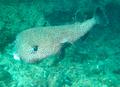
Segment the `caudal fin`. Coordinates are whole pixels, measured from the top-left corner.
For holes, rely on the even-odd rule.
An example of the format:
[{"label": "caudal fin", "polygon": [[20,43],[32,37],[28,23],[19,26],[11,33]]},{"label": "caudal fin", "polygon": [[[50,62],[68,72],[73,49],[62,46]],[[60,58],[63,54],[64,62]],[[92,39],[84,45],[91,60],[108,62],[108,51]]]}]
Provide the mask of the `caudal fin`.
[{"label": "caudal fin", "polygon": [[99,7],[97,9],[96,7],[95,15],[96,16],[94,16],[97,22],[97,24],[104,26],[107,26],[109,22],[108,23],[108,19],[103,9]]}]

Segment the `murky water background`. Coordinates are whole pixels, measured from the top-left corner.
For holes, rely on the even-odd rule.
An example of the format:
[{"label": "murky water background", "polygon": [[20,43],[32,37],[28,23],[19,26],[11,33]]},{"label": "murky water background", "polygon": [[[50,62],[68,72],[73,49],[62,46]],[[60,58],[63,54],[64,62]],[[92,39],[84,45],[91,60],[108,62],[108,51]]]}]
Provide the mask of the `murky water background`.
[{"label": "murky water background", "polygon": [[[0,3],[0,87],[120,87],[120,23],[120,1],[118,0],[61,0],[18,0],[14,1],[10,0],[1,0]],[[64,59],[57,64],[51,65],[52,61],[56,56],[52,56],[45,59],[44,60],[34,64],[30,64],[20,61],[14,60],[12,54],[14,51],[13,47],[15,38],[17,34],[24,30],[32,27],[47,26],[61,25],[65,24],[69,24],[73,23],[77,21],[80,22],[84,21],[89,18],[94,14],[94,11],[98,6],[103,8],[105,13],[108,18],[109,22],[108,26],[102,27],[104,26],[96,26],[92,28],[89,34],[74,43],[71,47],[67,48]]]}]

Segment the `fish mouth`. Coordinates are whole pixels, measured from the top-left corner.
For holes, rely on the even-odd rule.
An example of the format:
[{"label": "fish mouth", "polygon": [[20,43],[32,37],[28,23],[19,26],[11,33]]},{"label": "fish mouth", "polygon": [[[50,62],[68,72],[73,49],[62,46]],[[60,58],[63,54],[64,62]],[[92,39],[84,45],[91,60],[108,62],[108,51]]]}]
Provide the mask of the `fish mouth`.
[{"label": "fish mouth", "polygon": [[41,58],[39,57],[34,57],[30,58],[28,57],[24,58],[26,57],[21,57],[18,53],[14,52],[16,53],[13,53],[13,58],[18,61],[22,61],[28,63],[34,63],[42,61],[44,58],[47,58],[45,57]]},{"label": "fish mouth", "polygon": [[21,60],[17,53],[13,53],[13,58],[16,60]]},{"label": "fish mouth", "polygon": [[35,58],[29,59],[28,60],[20,57],[19,56],[17,53],[13,53],[13,58],[16,60],[20,61],[24,61],[28,63],[34,63],[39,61],[39,58]]}]

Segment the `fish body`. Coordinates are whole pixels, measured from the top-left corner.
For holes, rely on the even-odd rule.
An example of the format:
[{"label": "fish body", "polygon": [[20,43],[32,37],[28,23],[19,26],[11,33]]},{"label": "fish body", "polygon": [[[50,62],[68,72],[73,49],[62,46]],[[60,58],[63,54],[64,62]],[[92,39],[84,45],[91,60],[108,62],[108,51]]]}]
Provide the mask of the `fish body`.
[{"label": "fish body", "polygon": [[63,43],[63,44],[67,42],[72,43],[77,40],[83,36],[90,30],[91,30],[92,27],[98,23],[98,19],[95,17],[92,18],[87,20],[82,23],[77,22],[77,23],[67,25],[55,26],[50,26],[34,28],[29,29],[25,30],[24,31],[17,35],[15,43],[15,50],[16,48],[15,57],[17,54],[17,57],[15,58],[19,59],[19,58],[23,60],[24,61],[31,63],[38,61],[51,55],[55,54],[59,51],[61,47],[61,43]]}]

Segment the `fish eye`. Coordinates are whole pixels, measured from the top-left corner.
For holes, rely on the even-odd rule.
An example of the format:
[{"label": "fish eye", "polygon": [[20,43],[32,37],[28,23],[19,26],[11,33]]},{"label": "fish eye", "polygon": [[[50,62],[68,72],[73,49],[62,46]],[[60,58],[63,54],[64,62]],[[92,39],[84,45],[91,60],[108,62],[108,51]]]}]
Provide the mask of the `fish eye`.
[{"label": "fish eye", "polygon": [[32,45],[31,52],[32,53],[34,53],[38,51],[38,45],[34,45],[33,47]]},{"label": "fish eye", "polygon": [[34,46],[33,47],[33,51],[38,51],[38,46],[36,45]]}]

